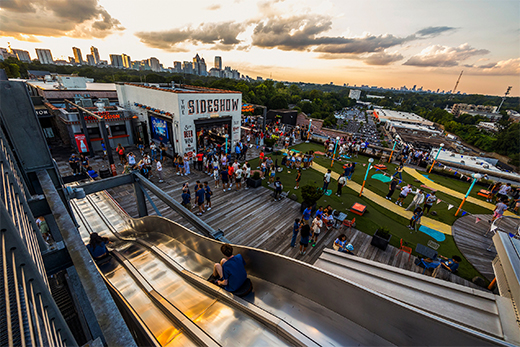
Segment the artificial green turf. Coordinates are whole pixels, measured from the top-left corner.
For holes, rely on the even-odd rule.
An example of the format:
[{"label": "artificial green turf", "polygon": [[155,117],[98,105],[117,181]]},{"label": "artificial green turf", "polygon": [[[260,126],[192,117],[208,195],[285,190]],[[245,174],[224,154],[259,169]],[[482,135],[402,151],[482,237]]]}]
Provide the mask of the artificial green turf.
[{"label": "artificial green turf", "polygon": [[[427,177],[436,183],[461,193],[466,194],[471,184],[472,180],[468,181],[466,179],[462,180],[457,178],[456,179],[452,179],[448,177],[435,173],[435,170],[431,170],[433,171],[429,174],[426,172],[418,172]],[[478,195],[478,192],[482,189],[486,189],[489,187],[484,187],[479,185],[475,185],[471,191],[469,196],[476,198],[483,201],[486,201],[486,198]]]},{"label": "artificial green turf", "polygon": [[[367,206],[367,211],[363,217],[348,212],[348,219],[356,218],[356,228],[372,236],[378,227],[387,227],[393,236],[390,242],[394,247],[399,247],[401,237],[413,250],[418,243],[426,245],[429,240],[436,242],[433,238],[421,232],[411,232],[407,227],[409,221],[405,218],[388,210],[363,196],[359,197],[359,193],[345,186],[341,197],[336,196],[337,180],[332,180],[328,188],[332,190],[331,196],[323,196],[316,205],[325,207],[329,205],[339,211],[347,212],[355,202],[359,202]],[[469,280],[476,276],[484,278],[464,257],[458,249],[452,236],[446,234],[446,240],[440,243],[438,253],[447,256],[458,255],[464,259],[459,268],[458,275]],[[453,204],[454,208],[448,211],[445,204],[434,205],[431,211],[437,211],[439,215],[431,217],[451,226],[457,218],[453,216],[460,201],[448,195],[438,193],[439,198]],[[284,186],[284,190],[296,195],[299,202],[302,202],[301,189],[295,190],[296,170],[289,170],[284,167],[282,172],[277,174]],[[319,187],[323,186],[323,174],[313,169],[302,170],[301,186],[312,183]],[[368,162],[368,157],[360,156],[352,160],[358,163],[352,179],[361,185],[367,168],[361,165]],[[388,184],[368,178],[365,187],[382,196],[386,195],[388,190]],[[304,152],[311,150],[323,151],[323,147],[319,145],[310,143],[303,143],[292,148]],[[490,213],[490,211],[474,204],[466,203],[463,209],[473,213]],[[330,167],[331,161],[323,156],[318,156],[314,162],[326,167]],[[333,170],[339,173],[343,172],[344,161],[334,163]],[[403,180],[412,184],[420,185],[409,175],[403,172]],[[275,155],[271,153],[265,153],[273,158],[273,162],[277,159],[280,166],[283,155]],[[258,158],[249,162],[254,170],[258,165]],[[386,164],[389,172],[393,172],[394,164]],[[407,206],[413,198],[408,196],[403,206]],[[262,182],[265,187],[269,187],[267,179]],[[397,190],[393,197],[394,202],[398,195]],[[369,177],[376,172],[371,170]]]}]

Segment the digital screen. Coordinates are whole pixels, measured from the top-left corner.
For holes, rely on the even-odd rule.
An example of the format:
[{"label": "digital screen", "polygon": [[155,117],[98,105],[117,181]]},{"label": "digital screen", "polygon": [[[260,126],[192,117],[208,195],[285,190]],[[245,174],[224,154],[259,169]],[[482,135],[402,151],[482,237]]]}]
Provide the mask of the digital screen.
[{"label": "digital screen", "polygon": [[165,143],[169,141],[169,139],[168,122],[164,120],[151,116],[150,115],[151,130],[152,136],[154,139]]}]

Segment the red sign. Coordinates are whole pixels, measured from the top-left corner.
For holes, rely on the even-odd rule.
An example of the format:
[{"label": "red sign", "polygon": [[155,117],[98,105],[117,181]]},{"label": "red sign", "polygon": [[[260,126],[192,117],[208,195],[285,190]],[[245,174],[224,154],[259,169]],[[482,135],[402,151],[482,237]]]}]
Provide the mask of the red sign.
[{"label": "red sign", "polygon": [[84,134],[74,134],[79,154],[80,153],[87,153],[88,151],[88,147],[86,142],[86,138]]}]

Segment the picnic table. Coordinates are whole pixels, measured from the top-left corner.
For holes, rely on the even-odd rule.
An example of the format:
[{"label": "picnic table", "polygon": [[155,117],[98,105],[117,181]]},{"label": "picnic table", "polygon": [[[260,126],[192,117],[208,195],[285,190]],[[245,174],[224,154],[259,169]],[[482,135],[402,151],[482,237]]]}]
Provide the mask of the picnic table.
[{"label": "picnic table", "polygon": [[415,251],[419,254],[424,256],[425,258],[429,258],[433,260],[436,260],[438,255],[437,251],[427,246],[425,246],[421,244],[417,244],[416,249]]},{"label": "picnic table", "polygon": [[336,217],[333,213],[334,224],[334,228],[338,228],[338,224],[340,227],[344,221],[347,217],[347,214],[342,212],[339,212],[341,213],[337,216]]}]

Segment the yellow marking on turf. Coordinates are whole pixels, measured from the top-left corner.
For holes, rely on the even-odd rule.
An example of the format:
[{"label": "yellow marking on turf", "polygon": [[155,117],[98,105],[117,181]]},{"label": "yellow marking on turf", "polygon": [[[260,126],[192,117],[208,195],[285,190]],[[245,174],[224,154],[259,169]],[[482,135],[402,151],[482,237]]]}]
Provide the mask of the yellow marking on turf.
[{"label": "yellow marking on turf", "polygon": [[[413,211],[407,211],[402,207],[395,204],[395,200],[391,201],[373,192],[365,187],[363,191],[363,196],[383,207],[407,219],[411,219],[413,215]],[[448,235],[452,235],[451,226],[427,217],[423,216],[420,224]],[[361,185],[353,181],[348,181],[345,187],[352,189],[359,194],[361,189]],[[312,168],[322,173],[326,173],[328,169],[314,162],[311,167]],[[331,178],[338,180],[340,175],[332,170]]]},{"label": "yellow marking on turf", "polygon": [[[428,179],[419,173],[416,169],[406,167],[405,166],[403,170],[429,187],[441,192],[452,196],[461,200],[464,198],[465,194],[456,191],[436,183]],[[474,204],[488,209],[492,211],[495,209],[495,205],[491,203],[469,196],[466,201]],[[515,214],[507,210],[504,215],[509,216],[514,216]],[[469,183],[468,186],[469,189]]]}]

